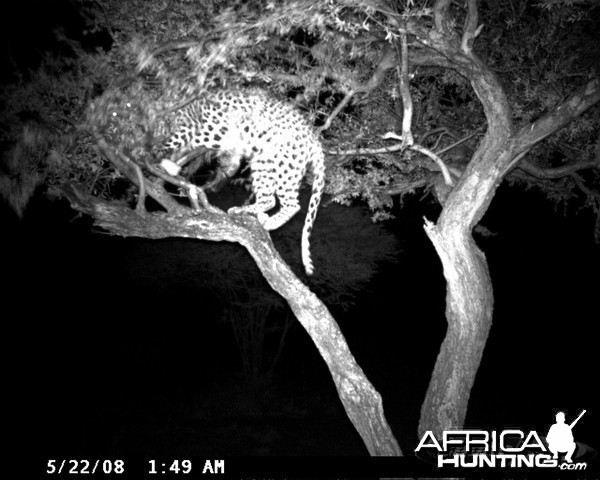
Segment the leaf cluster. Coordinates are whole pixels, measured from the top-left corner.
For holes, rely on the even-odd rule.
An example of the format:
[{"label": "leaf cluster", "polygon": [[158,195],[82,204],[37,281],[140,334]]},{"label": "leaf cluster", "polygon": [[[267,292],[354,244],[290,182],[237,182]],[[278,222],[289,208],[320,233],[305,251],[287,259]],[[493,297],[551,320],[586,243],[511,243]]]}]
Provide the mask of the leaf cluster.
[{"label": "leaf cluster", "polygon": [[81,127],[82,118],[87,105],[110,74],[109,54],[101,52],[90,54],[79,49],[76,56],[58,56],[49,52],[43,57],[39,66],[25,75],[15,75],[12,81],[5,84],[0,94],[2,113],[0,120],[0,149],[2,169],[15,181],[3,183],[1,193],[13,206],[22,205],[14,210],[21,215],[27,202],[36,189],[26,186],[40,183],[32,180],[43,178],[46,186],[51,187],[70,180],[88,185],[98,193],[104,192],[117,176],[94,150],[94,144],[90,137]]}]

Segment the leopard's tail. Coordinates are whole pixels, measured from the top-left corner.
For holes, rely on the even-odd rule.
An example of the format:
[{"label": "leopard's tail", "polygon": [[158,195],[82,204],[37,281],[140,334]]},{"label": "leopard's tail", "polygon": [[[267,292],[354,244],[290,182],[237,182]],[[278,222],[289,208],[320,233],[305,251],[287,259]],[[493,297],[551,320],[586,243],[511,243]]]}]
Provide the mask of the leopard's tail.
[{"label": "leopard's tail", "polygon": [[321,200],[325,185],[325,160],[324,153],[320,145],[313,155],[311,163],[313,178],[312,190],[307,213],[302,233],[301,247],[302,253],[302,259],[307,275],[312,275],[314,270],[310,252],[310,245],[309,240],[319,205]]}]

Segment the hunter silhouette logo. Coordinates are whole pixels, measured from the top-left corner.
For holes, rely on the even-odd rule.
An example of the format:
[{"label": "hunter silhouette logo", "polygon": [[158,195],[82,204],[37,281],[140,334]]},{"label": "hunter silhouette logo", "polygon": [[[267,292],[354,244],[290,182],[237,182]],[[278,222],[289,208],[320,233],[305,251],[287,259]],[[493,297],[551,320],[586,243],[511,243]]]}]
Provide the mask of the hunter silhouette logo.
[{"label": "hunter silhouette logo", "polygon": [[576,445],[572,432],[573,428],[576,424],[586,412],[584,409],[579,416],[569,425],[565,424],[565,414],[559,411],[556,415],[556,422],[550,429],[546,438],[549,450],[553,453],[553,459],[558,459],[558,453],[565,453],[565,461],[571,464],[574,451],[575,453]]},{"label": "hunter silhouette logo", "polygon": [[[580,442],[575,442],[572,430],[587,411],[583,410],[571,424],[565,423],[565,412],[558,412],[555,417],[556,423],[551,426],[545,438],[536,431],[511,428],[498,431],[491,431],[475,429],[461,429],[444,431],[436,436],[432,431],[426,431],[415,450],[415,454],[423,460],[436,464],[438,468],[495,469],[515,468],[572,470],[581,471],[587,470],[588,463],[596,454],[594,449]],[[565,456],[563,461],[559,456]],[[577,461],[573,463],[573,456]]]}]

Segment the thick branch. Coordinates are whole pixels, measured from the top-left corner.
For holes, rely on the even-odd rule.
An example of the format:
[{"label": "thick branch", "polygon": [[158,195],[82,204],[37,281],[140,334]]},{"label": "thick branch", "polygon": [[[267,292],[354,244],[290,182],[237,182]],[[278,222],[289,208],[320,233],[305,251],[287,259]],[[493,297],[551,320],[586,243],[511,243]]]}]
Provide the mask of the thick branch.
[{"label": "thick branch", "polygon": [[600,101],[600,80],[596,78],[580,89],[568,99],[560,105],[553,111],[549,113],[534,123],[521,128],[515,137],[512,143],[514,157],[515,156],[527,150],[561,128],[565,126],[588,109]]},{"label": "thick branch", "polygon": [[341,400],[351,421],[361,436],[370,454],[393,456],[401,455],[401,451],[384,417],[381,397],[370,383],[352,355],[339,327],[324,304],[295,275],[277,252],[268,234],[253,216],[241,216],[231,217],[225,214],[202,211],[179,215],[157,212],[140,215],[122,203],[102,201],[85,193],[74,185],[63,185],[62,194],[69,199],[74,208],[92,216],[97,224],[111,232],[124,236],[138,236],[148,238],[184,237],[217,241],[227,241],[241,244],[247,249],[271,287],[286,299],[295,315],[311,337],[329,369]]},{"label": "thick branch", "polygon": [[[506,151],[513,132],[508,101],[499,80],[472,51],[464,51],[455,39],[436,30],[423,31],[412,25],[419,34],[419,41],[427,47],[420,56],[416,55],[417,63],[449,67],[468,78],[483,107],[488,129],[472,159],[467,166],[457,184],[448,196],[436,225],[427,223],[425,229],[441,260],[447,284],[446,309],[448,329],[436,363],[429,388],[421,409],[420,432],[430,430],[437,432],[464,424],[470,394],[480,363],[492,320],[493,294],[489,271],[485,257],[473,240],[471,231],[485,212],[501,179],[502,166],[509,164],[512,157]],[[440,1],[435,5],[442,16],[449,2]],[[435,22],[439,28],[445,28],[444,17]]]}]

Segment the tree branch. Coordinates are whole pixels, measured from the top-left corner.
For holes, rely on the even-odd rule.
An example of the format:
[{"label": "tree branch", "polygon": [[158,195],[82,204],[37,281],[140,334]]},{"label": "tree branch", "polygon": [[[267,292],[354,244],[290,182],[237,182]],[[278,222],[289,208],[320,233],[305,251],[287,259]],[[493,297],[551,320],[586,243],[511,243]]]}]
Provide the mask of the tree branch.
[{"label": "tree branch", "polygon": [[597,208],[600,207],[600,193],[592,190],[587,187],[583,179],[579,174],[573,173],[571,176],[579,189],[587,196],[595,201],[597,206],[595,209],[600,218],[600,210]]},{"label": "tree branch", "polygon": [[359,155],[375,155],[395,152],[403,150],[405,147],[402,142],[393,145],[388,147],[372,148],[359,148],[347,150],[326,150],[326,153],[330,155],[342,156]]},{"label": "tree branch", "polygon": [[193,212],[188,208],[185,214],[178,215],[162,212],[156,212],[140,215],[123,203],[103,201],[86,193],[75,185],[67,184],[62,186],[61,191],[75,209],[90,215],[98,225],[115,234],[157,239],[171,237],[180,237],[239,243],[247,249],[270,286],[286,300],[301,324],[307,331],[327,365],[349,418],[359,433],[371,455],[400,456],[402,452],[385,419],[381,397],[368,380],[352,355],[341,331],[328,309],[295,275],[276,250],[267,231],[263,229],[255,217],[246,215],[232,217],[223,213],[216,213],[205,211]]},{"label": "tree branch", "polygon": [[413,105],[410,90],[408,67],[408,52],[407,35],[403,32],[401,35],[401,54],[400,59],[399,78],[400,90],[402,98],[403,106],[402,133],[402,142],[405,146],[414,144],[412,132],[412,127]]},{"label": "tree branch", "polygon": [[134,166],[132,161],[126,161],[122,158],[116,152],[101,135],[95,133],[94,135],[99,150],[117,170],[124,174],[129,180],[141,190],[144,189],[146,193],[163,207],[170,213],[181,213],[187,210],[186,208],[173,199],[171,195],[166,192],[163,187],[142,176],[146,186],[142,187],[139,182],[138,172]]},{"label": "tree branch", "polygon": [[584,161],[569,164],[553,168],[544,168],[536,166],[528,162],[522,162],[516,167],[539,179],[556,179],[571,175],[580,170],[592,168],[600,169],[600,162],[596,159]]},{"label": "tree branch", "polygon": [[392,196],[407,193],[413,191],[418,188],[422,188],[431,184],[431,180],[427,179],[420,179],[422,180],[403,182],[393,183],[393,184],[380,187],[374,187],[376,191],[381,194],[386,194]]},{"label": "tree branch", "polygon": [[449,27],[450,21],[448,12],[452,2],[451,0],[437,0],[433,8],[435,29],[439,32],[445,35],[450,35],[451,31]]},{"label": "tree branch", "polygon": [[342,100],[335,108],[331,113],[324,124],[320,127],[316,129],[316,132],[320,134],[323,131],[329,128],[333,119],[336,117],[349,102],[354,94],[356,93],[353,89],[349,89]]},{"label": "tree branch", "polygon": [[[389,44],[384,51],[379,61],[375,70],[369,79],[365,82],[359,81],[347,71],[335,71],[326,66],[314,67],[312,71],[323,77],[327,77],[336,81],[347,94],[351,90],[353,94],[360,93],[369,93],[375,89],[383,82],[388,71],[394,68],[397,64],[395,49]],[[302,85],[305,81],[299,75],[270,71],[266,71],[261,75],[274,79],[296,85]]]},{"label": "tree branch", "polygon": [[440,157],[428,149],[417,144],[412,144],[409,148],[422,154],[426,156],[435,162],[438,166],[441,172],[444,179],[444,183],[449,186],[453,186],[454,184],[448,168],[447,167]]},{"label": "tree branch", "polygon": [[514,137],[512,144],[513,154],[516,156],[530,148],[569,123],[588,109],[600,101],[600,80],[596,78],[580,89],[568,99],[560,105],[553,111],[549,113],[537,121],[522,128],[519,131]]},{"label": "tree branch", "polygon": [[470,53],[472,49],[472,42],[480,33],[484,25],[478,26],[478,15],[477,0],[467,0],[467,6],[468,10],[461,42],[461,48],[463,52]]},{"label": "tree branch", "polygon": [[351,88],[357,92],[365,93],[369,93],[378,87],[383,81],[388,71],[396,67],[398,58],[397,60],[395,49],[389,44],[386,49],[385,49],[376,69],[371,76],[371,77],[366,83],[362,83],[355,81],[351,83]]},{"label": "tree branch", "polygon": [[542,0],[541,3],[547,7],[554,5],[563,6],[569,6],[573,4],[577,4],[587,6],[600,6],[600,0]]}]

